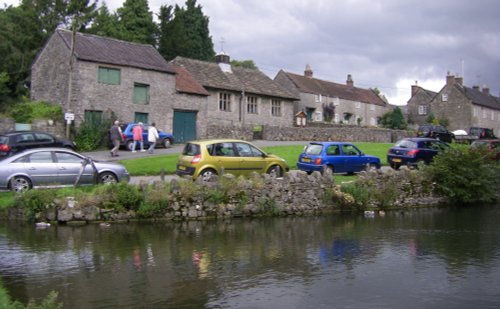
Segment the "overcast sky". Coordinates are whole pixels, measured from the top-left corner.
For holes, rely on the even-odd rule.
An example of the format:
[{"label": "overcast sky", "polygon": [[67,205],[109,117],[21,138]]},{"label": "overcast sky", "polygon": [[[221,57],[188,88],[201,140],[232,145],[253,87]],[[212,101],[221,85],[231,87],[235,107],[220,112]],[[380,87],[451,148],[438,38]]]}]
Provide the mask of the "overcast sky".
[{"label": "overcast sky", "polygon": [[[262,72],[273,78],[280,69],[302,75],[306,64],[310,64],[316,78],[344,84],[348,73],[352,74],[355,86],[364,88],[377,87],[387,96],[391,104],[406,104],[410,97],[410,87],[416,80],[421,87],[438,92],[444,84],[447,72],[464,77],[464,84],[470,87],[474,85],[488,86],[492,94],[500,97],[500,1],[496,0],[272,0],[265,1],[244,0],[198,0],[205,15],[209,17],[209,27],[216,53],[222,49],[235,60],[253,60]],[[149,0],[149,6],[154,15],[158,13],[160,5],[184,4],[185,0]],[[123,0],[106,0],[109,10],[114,11],[123,4]],[[7,0],[1,2],[17,5],[18,1]]]}]

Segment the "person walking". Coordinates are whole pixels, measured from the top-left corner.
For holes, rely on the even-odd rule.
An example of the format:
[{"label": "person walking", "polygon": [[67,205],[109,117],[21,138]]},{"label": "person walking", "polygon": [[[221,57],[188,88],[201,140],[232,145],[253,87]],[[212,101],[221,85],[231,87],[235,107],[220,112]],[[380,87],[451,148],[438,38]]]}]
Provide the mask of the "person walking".
[{"label": "person walking", "polygon": [[121,128],[120,128],[118,120],[115,120],[113,125],[112,126],[109,131],[109,138],[113,146],[113,147],[110,152],[111,156],[112,157],[119,156],[117,152],[123,139]]},{"label": "person walking", "polygon": [[141,152],[145,152],[144,148],[143,137],[143,124],[144,123],[140,122],[133,128],[132,132],[133,134],[133,139],[132,152],[137,152],[136,150],[136,146],[138,142],[139,143]]},{"label": "person walking", "polygon": [[158,132],[155,126],[155,125],[154,121],[148,129],[148,138],[149,146],[148,153],[153,154],[156,145],[157,139],[158,141],[159,136]]}]

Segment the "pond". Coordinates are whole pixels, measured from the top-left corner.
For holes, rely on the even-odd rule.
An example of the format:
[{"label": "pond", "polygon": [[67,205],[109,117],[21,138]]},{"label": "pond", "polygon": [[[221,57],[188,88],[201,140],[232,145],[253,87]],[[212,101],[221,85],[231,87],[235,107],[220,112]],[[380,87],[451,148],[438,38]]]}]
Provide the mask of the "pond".
[{"label": "pond", "polygon": [[439,208],[389,212],[372,215],[336,214],[318,217],[301,217],[246,219],[234,219],[226,221],[167,222],[74,226],[53,226],[43,229],[27,224],[0,222],[0,270],[1,282],[12,298],[26,303],[30,299],[41,300],[52,291],[57,291],[64,308],[365,308],[498,308],[500,303],[500,205],[463,208]]}]

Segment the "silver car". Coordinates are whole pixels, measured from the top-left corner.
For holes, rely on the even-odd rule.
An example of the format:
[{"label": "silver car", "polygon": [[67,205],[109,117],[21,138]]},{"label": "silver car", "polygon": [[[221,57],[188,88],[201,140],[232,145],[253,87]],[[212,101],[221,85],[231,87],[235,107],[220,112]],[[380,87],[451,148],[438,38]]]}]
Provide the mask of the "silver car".
[{"label": "silver car", "polygon": [[82,185],[89,185],[97,183],[107,184],[111,184],[123,181],[129,182],[130,178],[129,173],[123,165],[117,163],[107,162],[95,162],[90,158],[68,149],[60,148],[38,148],[24,151],[0,161],[0,189],[7,189],[15,191],[21,191],[33,188],[42,188],[73,186],[77,184]]}]

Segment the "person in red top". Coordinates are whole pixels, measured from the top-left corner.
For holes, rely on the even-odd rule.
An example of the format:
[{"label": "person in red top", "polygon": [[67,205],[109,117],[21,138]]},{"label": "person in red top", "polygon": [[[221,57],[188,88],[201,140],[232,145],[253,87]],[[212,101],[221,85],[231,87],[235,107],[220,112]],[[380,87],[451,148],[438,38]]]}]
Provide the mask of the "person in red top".
[{"label": "person in red top", "polygon": [[144,123],[140,122],[133,128],[132,132],[133,134],[133,139],[132,152],[136,152],[136,147],[137,143],[139,143],[141,152],[145,152],[144,148],[143,137],[143,124]]}]

